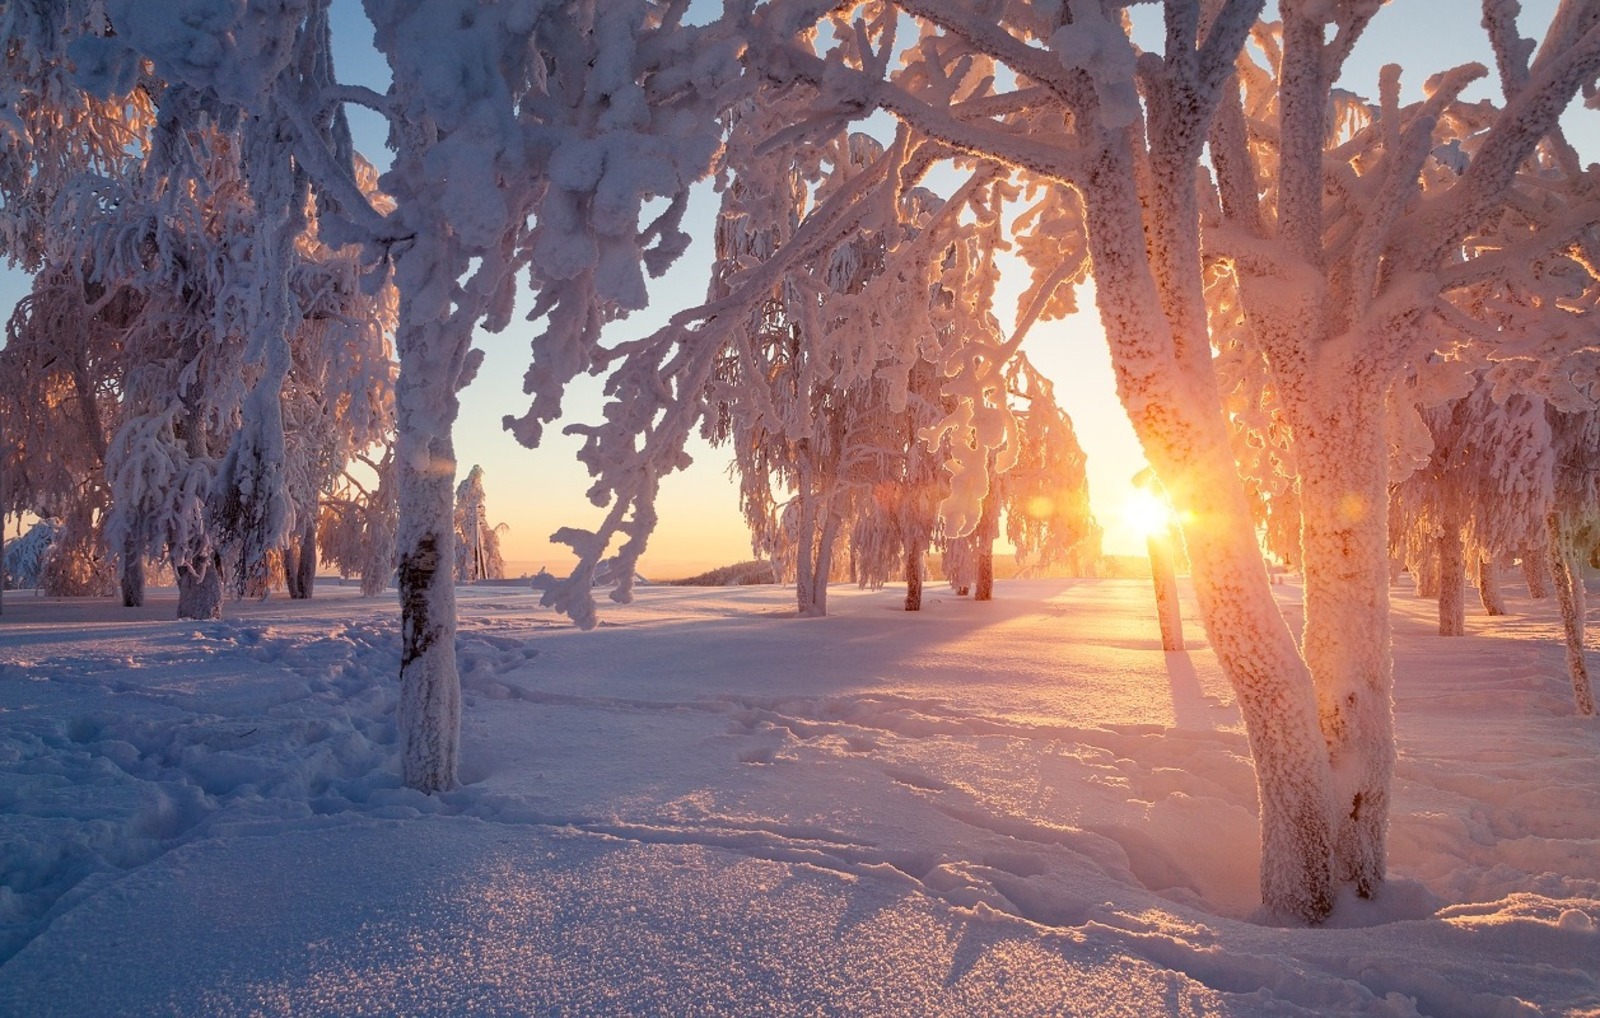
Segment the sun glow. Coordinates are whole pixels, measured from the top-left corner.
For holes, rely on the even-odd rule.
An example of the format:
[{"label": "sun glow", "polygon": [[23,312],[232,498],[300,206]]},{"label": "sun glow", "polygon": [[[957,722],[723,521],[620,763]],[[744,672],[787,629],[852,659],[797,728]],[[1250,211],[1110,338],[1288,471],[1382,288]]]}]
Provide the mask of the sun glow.
[{"label": "sun glow", "polygon": [[1122,516],[1124,523],[1128,529],[1146,538],[1166,534],[1176,521],[1173,509],[1164,499],[1147,489],[1135,489],[1128,494],[1123,503]]}]

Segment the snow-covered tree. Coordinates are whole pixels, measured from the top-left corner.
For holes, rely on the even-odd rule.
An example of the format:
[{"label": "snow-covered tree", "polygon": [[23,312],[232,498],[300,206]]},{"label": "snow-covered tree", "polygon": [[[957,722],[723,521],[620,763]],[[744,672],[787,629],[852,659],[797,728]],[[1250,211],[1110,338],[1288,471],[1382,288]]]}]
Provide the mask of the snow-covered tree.
[{"label": "snow-covered tree", "polygon": [[[78,37],[109,32],[109,24],[93,0],[0,4],[0,133],[0,255],[8,264],[34,273],[44,269],[52,212],[64,187],[83,172],[119,172],[146,144],[155,117],[149,91],[132,87],[102,99],[88,94],[74,84],[64,50]],[[57,385],[34,369],[50,370],[55,380],[70,379],[75,394],[68,398],[87,409],[86,399],[105,403],[104,376],[96,376],[92,366],[105,361],[105,350],[67,349],[73,334],[33,330],[20,340],[14,327],[7,345],[15,349],[0,376],[0,401],[28,419],[0,424],[0,440],[10,443],[9,454],[0,459],[0,491],[13,511],[38,498],[58,503],[75,487],[78,495],[65,512],[69,528],[53,571],[55,593],[103,593],[110,565],[101,541],[105,496],[101,479],[109,417],[75,419],[59,400],[17,402],[18,395],[34,384],[36,393],[61,393]],[[32,315],[60,326],[75,316],[83,326],[118,300],[118,295],[84,295],[56,273],[36,289],[11,323],[19,328]],[[51,343],[65,361],[35,356]],[[54,437],[62,440],[53,452],[44,451]],[[72,369],[55,370],[58,363],[73,363]]]},{"label": "snow-covered tree", "polygon": [[1441,636],[1465,633],[1463,592],[1469,579],[1478,584],[1489,614],[1504,614],[1493,609],[1493,563],[1520,555],[1545,556],[1547,518],[1552,508],[1554,453],[1543,397],[1514,391],[1495,397],[1494,386],[1480,375],[1469,395],[1423,411],[1433,446],[1429,459],[1393,487],[1390,502],[1391,532],[1400,545],[1395,550],[1415,572],[1431,570],[1436,579]]},{"label": "snow-covered tree", "polygon": [[[1392,755],[1384,511],[1388,449],[1385,396],[1397,373],[1414,360],[1439,296],[1506,260],[1457,263],[1461,242],[1505,201],[1517,169],[1600,61],[1593,5],[1562,3],[1537,59],[1504,24],[1512,5],[1491,2],[1486,9],[1509,101],[1487,120],[1458,180],[1420,200],[1419,170],[1433,151],[1434,128],[1476,72],[1468,67],[1440,77],[1428,101],[1401,109],[1395,73],[1383,79],[1378,114],[1357,145],[1366,157],[1350,164],[1327,158],[1334,82],[1349,50],[1380,6],[1377,2],[1284,3],[1282,30],[1256,34],[1270,68],[1235,62],[1263,4],[1166,2],[1163,53],[1136,53],[1114,3],[1013,4],[996,17],[987,6],[899,0],[921,34],[902,68],[923,60],[943,73],[886,72],[899,19],[870,4],[852,28],[839,20],[859,72],[806,44],[768,36],[757,47],[766,76],[818,88],[831,113],[878,106],[955,148],[1061,181],[1082,194],[1086,240],[1123,402],[1164,485],[1185,512],[1184,534],[1202,616],[1246,713],[1262,801],[1263,900],[1275,910],[1314,922],[1329,910],[1337,883],[1370,895],[1382,879]],[[1278,615],[1259,553],[1247,495],[1239,482],[1210,352],[1200,227],[1204,210],[1208,257],[1239,275],[1243,312],[1267,359],[1296,449],[1302,549],[1308,584],[1304,654]],[[963,103],[930,100],[933,86],[992,61],[1006,65],[1018,86],[1008,93],[986,88]],[[1580,218],[1550,224],[1523,247],[1560,245]],[[1196,171],[1208,150],[1216,187],[1205,190]],[[1342,205],[1351,229],[1324,232]],[[1352,645],[1350,630],[1377,634]]]},{"label": "snow-covered tree", "polygon": [[[1058,181],[1081,192],[1086,244],[1124,405],[1166,486],[1204,525],[1186,531],[1199,599],[1219,657],[1235,682],[1251,733],[1262,797],[1264,900],[1274,909],[1313,921],[1331,908],[1331,770],[1317,722],[1309,674],[1271,596],[1214,386],[1201,285],[1197,169],[1210,118],[1260,3],[1226,2],[1201,29],[1200,4],[1168,3],[1167,53],[1139,62],[1124,31],[1098,3],[1011,5],[1000,16],[962,4],[906,2],[888,16],[857,24],[873,57],[857,75],[799,45],[773,38],[761,49],[780,48],[783,60],[766,59],[767,73],[804,79],[840,108],[880,105],[944,144]],[[885,76],[899,11],[914,15],[920,34],[902,73]],[[1019,84],[1015,92],[996,94],[988,67],[1005,64]],[[951,103],[948,84],[972,73],[978,86]]]},{"label": "snow-covered tree", "polygon": [[[1284,4],[1282,33],[1257,35],[1274,68],[1240,64],[1241,103],[1226,102],[1210,135],[1218,188],[1219,224],[1208,233],[1208,248],[1238,274],[1245,316],[1270,366],[1285,419],[1293,430],[1307,589],[1305,655],[1318,691],[1320,721],[1335,766],[1335,876],[1370,894],[1382,877],[1388,788],[1393,756],[1389,687],[1387,576],[1383,565],[1390,433],[1385,398],[1403,372],[1440,341],[1436,318],[1451,315],[1441,296],[1506,268],[1506,256],[1522,257],[1568,242],[1585,222],[1585,213],[1542,223],[1512,247],[1462,261],[1463,241],[1490,222],[1509,199],[1519,169],[1543,140],[1559,130],[1555,117],[1600,65],[1599,11],[1586,4],[1562,4],[1536,60],[1515,31],[1515,4],[1489,2],[1484,9],[1508,102],[1502,111],[1456,102],[1461,90],[1484,71],[1478,66],[1459,67],[1435,78],[1427,100],[1404,108],[1399,101],[1399,68],[1387,68],[1379,83],[1380,101],[1369,119],[1342,133],[1331,120],[1330,86],[1348,50],[1377,9],[1377,4]],[[1445,130],[1471,133],[1471,145],[1437,152]],[[1251,134],[1249,115],[1272,121],[1277,129],[1271,138]],[[1276,182],[1269,207],[1256,194],[1262,178]],[[1377,640],[1349,641],[1351,631],[1379,634]]]},{"label": "snow-covered tree", "polygon": [[[347,347],[338,362],[347,375],[372,359],[351,338],[384,322],[354,282],[349,257],[320,251],[306,220],[305,179],[280,141],[281,118],[245,115],[210,82],[157,78],[145,58],[126,48],[126,37],[158,29],[171,12],[98,3],[8,6],[0,12],[18,41],[8,51],[7,93],[0,100],[12,113],[3,182],[9,257],[48,270],[36,281],[33,312],[18,321],[36,344],[58,316],[82,307],[74,357],[115,368],[101,379],[110,401],[75,430],[109,431],[70,455],[98,457],[101,466],[81,476],[108,479],[110,502],[81,515],[105,530],[121,569],[125,602],[141,600],[143,556],[170,550],[179,558],[180,612],[209,616],[219,611],[220,585],[211,574],[219,551],[229,552],[238,584],[260,588],[291,522],[290,503],[305,501],[295,547],[303,550],[314,516],[316,478],[304,469],[292,480],[284,451],[283,398],[293,339],[318,338]],[[315,77],[319,7],[287,52],[296,75]],[[212,73],[248,75],[271,55],[257,54]],[[329,385],[317,394],[338,401],[349,388]],[[28,457],[42,464],[48,453],[36,440]],[[165,42],[180,47],[195,40],[190,31]],[[241,40],[261,43],[258,21]],[[329,117],[321,114],[319,140],[330,136]],[[58,429],[56,442],[70,441],[75,429]]]},{"label": "snow-covered tree", "polygon": [[75,272],[57,269],[41,272],[8,321],[5,348],[0,350],[0,434],[5,435],[10,453],[0,465],[8,513],[28,511],[58,520],[61,527],[44,580],[45,592],[58,596],[106,594],[114,584],[112,557],[107,550],[103,531],[111,497],[104,475],[108,447],[117,418],[122,364],[121,336],[138,301],[124,292],[87,285]]},{"label": "snow-covered tree", "polygon": [[[329,244],[361,242],[371,263],[391,276],[399,292],[396,478],[399,501],[399,568],[405,644],[402,665],[402,763],[407,783],[430,792],[454,785],[459,723],[459,680],[454,666],[451,501],[457,392],[470,381],[480,359],[470,346],[475,327],[498,331],[510,318],[517,270],[526,268],[538,292],[533,317],[547,319],[526,384],[535,401],[528,414],[507,422],[527,444],[537,443],[543,422],[557,417],[564,383],[595,361],[600,323],[644,304],[643,271],[661,272],[688,242],[679,225],[690,183],[703,173],[717,145],[715,94],[733,67],[736,41],[726,29],[683,26],[686,3],[484,5],[474,0],[366,3],[376,43],[394,75],[386,94],[335,82],[330,72],[325,0],[261,9],[214,0],[173,9],[126,0],[104,0],[117,35],[79,48],[80,73],[106,91],[127,80],[146,58],[165,79],[210,92],[256,118],[315,192],[319,223]],[[381,183],[396,205],[388,214],[362,196],[352,170],[348,135],[334,109],[357,102],[390,119],[393,162]],[[658,198],[666,211],[641,225],[645,204]]]},{"label": "snow-covered tree", "polygon": [[37,589],[42,587],[49,567],[49,562],[61,532],[61,525],[53,519],[46,518],[35,521],[24,534],[6,544],[0,566],[0,589]]},{"label": "snow-covered tree", "polygon": [[74,79],[66,51],[78,38],[110,34],[111,27],[98,0],[53,0],[49,2],[11,2],[0,5],[0,38],[6,41],[0,53],[0,255],[8,264],[33,273],[43,267],[54,206],[65,184],[83,172],[118,173],[147,145],[155,120],[152,92],[139,81],[139,67],[132,67],[125,86],[101,97],[82,90]]},{"label": "snow-covered tree", "polygon": [[[945,462],[971,463],[970,406],[942,397],[941,377],[968,380],[985,368],[980,342],[999,348],[985,320],[993,279],[983,258],[997,218],[991,208],[975,223],[960,222],[961,201],[949,206],[907,180],[887,181],[879,175],[887,159],[884,146],[866,134],[841,134],[763,150],[760,143],[782,127],[786,104],[740,114],[731,133],[726,162],[733,173],[719,222],[717,278],[710,297],[726,302],[738,289],[729,281],[768,269],[777,251],[814,232],[837,231],[806,258],[786,259],[763,298],[748,309],[748,327],[730,337],[708,391],[715,408],[711,437],[733,443],[742,484],[742,500],[758,551],[791,568],[801,615],[823,614],[837,554],[848,544],[854,579],[873,586],[903,565],[913,592],[920,582],[920,558],[932,535],[931,501],[951,492],[939,469]],[[859,196],[886,226],[868,229],[860,219],[829,227],[837,212],[836,196]],[[970,182],[965,202],[997,204],[1000,190],[990,173]],[[988,475],[981,462],[966,483],[987,487]]]},{"label": "snow-covered tree", "polygon": [[[283,547],[290,597],[309,597],[319,556],[317,543],[321,518],[320,503],[345,482],[349,465],[364,460],[371,466],[370,452],[379,447],[393,448],[395,366],[391,341],[396,313],[394,288],[386,286],[371,290],[353,245],[334,250],[322,242],[315,218],[297,240],[297,259],[291,273],[291,289],[300,312],[291,337],[292,364],[281,393],[285,446],[285,481],[295,526]],[[357,157],[358,185],[381,208],[385,198],[376,192],[376,171]],[[379,591],[392,569],[393,519],[387,525],[389,550],[378,578]]]},{"label": "snow-covered tree", "polygon": [[905,409],[880,421],[877,440],[884,452],[869,464],[877,469],[869,474],[870,488],[859,502],[850,536],[851,578],[861,586],[875,589],[892,579],[902,578],[906,585],[904,607],[908,612],[921,610],[925,557],[934,542],[938,527],[938,505],[945,496],[947,484],[942,468],[942,450],[928,447],[921,435],[949,411],[940,398],[935,366],[920,356],[908,375]]},{"label": "snow-covered tree", "polygon": [[391,443],[377,460],[362,452],[356,453],[355,460],[367,468],[365,481],[346,470],[333,484],[323,500],[318,524],[317,539],[320,557],[338,570],[341,577],[360,576],[362,597],[375,597],[384,591],[395,568],[395,540],[398,512],[394,478],[393,448]]},{"label": "snow-covered tree", "polygon": [[488,522],[482,467],[475,465],[457,487],[455,499],[455,521],[457,545],[455,575],[456,582],[471,582],[481,579],[497,579],[504,577],[504,563],[499,544],[499,535],[506,525],[491,526]]},{"label": "snow-covered tree", "polygon": [[1470,397],[1463,397],[1424,412],[1434,448],[1428,462],[1395,487],[1390,499],[1390,511],[1402,517],[1401,525],[1389,527],[1407,536],[1406,560],[1414,571],[1424,568],[1434,569],[1440,636],[1460,636],[1465,634],[1464,590],[1467,577],[1464,535],[1475,492],[1473,473],[1485,462],[1470,439],[1475,408]]}]

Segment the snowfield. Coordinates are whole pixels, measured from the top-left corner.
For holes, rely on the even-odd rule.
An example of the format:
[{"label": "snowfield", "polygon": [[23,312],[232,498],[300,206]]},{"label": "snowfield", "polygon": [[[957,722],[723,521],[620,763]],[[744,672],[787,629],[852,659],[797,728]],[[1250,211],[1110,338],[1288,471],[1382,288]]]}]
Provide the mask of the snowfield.
[{"label": "snowfield", "polygon": [[[974,603],[930,588],[923,613],[897,611],[901,592],[834,588],[828,618],[795,619],[789,589],[647,587],[584,634],[513,586],[461,588],[459,650],[465,697],[461,788],[432,798],[400,786],[397,739],[398,607],[323,580],[312,602],[229,603],[223,622],[172,622],[173,599],[156,595],[145,609],[6,594],[0,630],[0,1015],[545,1014],[1600,1015],[1600,724],[1574,716],[1553,603],[1511,595],[1508,618],[1469,617],[1466,638],[1436,637],[1435,604],[1396,591],[1397,765],[1388,886],[1377,901],[1342,900],[1325,929],[1279,929],[1258,915],[1254,776],[1234,699],[1187,605],[1189,652],[1162,654],[1149,584],[1115,580],[1002,581],[994,603]],[[1277,587],[1287,614],[1298,616],[1298,587]]]}]

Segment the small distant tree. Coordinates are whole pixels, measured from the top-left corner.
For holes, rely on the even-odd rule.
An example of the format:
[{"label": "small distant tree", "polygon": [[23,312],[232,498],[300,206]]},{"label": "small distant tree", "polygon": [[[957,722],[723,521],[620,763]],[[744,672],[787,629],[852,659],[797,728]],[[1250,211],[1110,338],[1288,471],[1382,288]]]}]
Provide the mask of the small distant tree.
[{"label": "small distant tree", "polygon": [[491,526],[487,520],[486,496],[483,484],[483,469],[476,464],[456,488],[455,515],[457,557],[455,575],[457,582],[473,582],[477,580],[504,578],[504,563],[499,544],[499,536],[505,525]]}]

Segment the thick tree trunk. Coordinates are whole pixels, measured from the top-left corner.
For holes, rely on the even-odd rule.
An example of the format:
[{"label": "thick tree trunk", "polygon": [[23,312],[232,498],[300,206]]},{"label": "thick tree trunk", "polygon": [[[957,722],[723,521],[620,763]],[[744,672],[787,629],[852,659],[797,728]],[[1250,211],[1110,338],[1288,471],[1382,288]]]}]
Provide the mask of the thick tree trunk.
[{"label": "thick tree trunk", "polygon": [[181,619],[219,619],[223,592],[220,556],[213,552],[205,556],[198,556],[189,563],[176,563],[175,569],[179,595],[177,611],[177,617]]},{"label": "thick tree trunk", "polygon": [[452,461],[448,438],[434,442],[427,461],[440,466],[435,469],[414,470],[406,456],[399,461],[401,519],[398,584],[402,615],[401,692],[399,718],[402,740],[402,768],[404,784],[430,794],[454,787],[459,750],[460,686],[454,650],[456,624],[453,573],[452,475],[442,467]]},{"label": "thick tree trunk", "polygon": [[1477,584],[1481,603],[1488,616],[1503,616],[1509,612],[1500,587],[1497,563],[1492,559],[1480,559],[1478,563],[1477,576]]},{"label": "thick tree trunk", "polygon": [[[1391,630],[1387,575],[1387,436],[1381,386],[1363,367],[1330,357],[1320,375],[1326,403],[1312,411],[1315,427],[1301,427],[1302,548],[1305,566],[1304,653],[1316,686],[1320,720],[1333,771],[1336,880],[1352,884],[1363,897],[1373,896],[1386,873],[1386,841],[1394,757]],[[1346,336],[1332,342],[1343,344],[1360,338]]]},{"label": "thick tree trunk", "polygon": [[1439,570],[1438,574],[1439,584],[1438,614],[1440,635],[1448,637],[1465,635],[1465,600],[1466,566],[1460,529],[1453,514],[1446,514],[1441,533],[1437,539]]},{"label": "thick tree trunk", "polygon": [[[452,430],[459,406],[454,389],[471,334],[449,323],[430,320],[410,321],[415,312],[402,287],[401,326],[396,335],[401,367],[396,384],[397,431],[395,465],[398,482],[397,583],[402,615],[402,637],[398,720],[401,737],[402,779],[407,786],[430,794],[455,787],[459,756],[461,693],[455,651],[456,628],[454,518],[454,454]],[[434,271],[451,271],[438,264]]]},{"label": "thick tree trunk", "polygon": [[1190,234],[1152,244],[1172,262],[1162,266],[1162,277],[1193,290],[1163,315],[1164,295],[1152,274],[1128,133],[1097,153],[1084,187],[1087,226],[1101,320],[1105,324],[1120,396],[1148,458],[1173,498],[1194,512],[1185,536],[1199,609],[1217,656],[1238,697],[1256,770],[1260,808],[1262,901],[1269,910],[1310,924],[1323,920],[1332,908],[1330,804],[1332,800],[1331,775],[1309,674],[1275,601],[1257,543],[1251,513],[1239,481],[1212,372],[1200,277],[1193,171],[1154,173],[1171,209],[1153,213],[1157,226]]},{"label": "thick tree trunk", "polygon": [[1549,545],[1551,572],[1561,613],[1569,677],[1573,688],[1575,708],[1579,715],[1592,716],[1596,708],[1591,682],[1588,672],[1584,645],[1585,635],[1586,597],[1578,564],[1567,542],[1561,538],[1556,520],[1552,517],[1549,525],[1550,535]]},{"label": "thick tree trunk", "polygon": [[1159,626],[1163,650],[1169,652],[1182,651],[1184,647],[1182,624],[1174,562],[1174,533],[1169,532],[1161,534],[1153,534],[1146,540],[1150,558]]},{"label": "thick tree trunk", "polygon": [[124,540],[119,561],[119,586],[123,607],[138,607],[144,605],[146,580],[144,558],[138,543],[130,536]]}]

